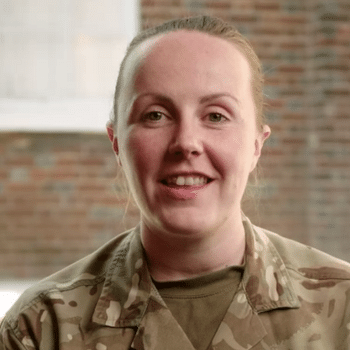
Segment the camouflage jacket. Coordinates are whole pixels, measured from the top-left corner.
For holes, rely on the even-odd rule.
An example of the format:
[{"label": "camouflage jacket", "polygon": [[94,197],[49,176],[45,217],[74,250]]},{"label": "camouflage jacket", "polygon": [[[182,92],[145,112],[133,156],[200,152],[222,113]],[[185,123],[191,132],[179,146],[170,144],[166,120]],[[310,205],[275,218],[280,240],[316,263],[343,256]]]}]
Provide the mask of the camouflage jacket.
[{"label": "camouflage jacket", "polygon": [[[0,349],[61,349],[122,350],[126,349],[169,350],[195,350],[174,318],[152,283],[144,257],[138,227],[118,236],[97,251],[27,290],[9,312],[1,324],[0,333]],[[253,225],[245,217],[244,221],[247,242],[245,270],[239,287],[213,340],[209,350],[315,349],[319,350],[350,349],[350,312],[349,308],[350,292],[350,265],[318,251],[282,237]]]}]

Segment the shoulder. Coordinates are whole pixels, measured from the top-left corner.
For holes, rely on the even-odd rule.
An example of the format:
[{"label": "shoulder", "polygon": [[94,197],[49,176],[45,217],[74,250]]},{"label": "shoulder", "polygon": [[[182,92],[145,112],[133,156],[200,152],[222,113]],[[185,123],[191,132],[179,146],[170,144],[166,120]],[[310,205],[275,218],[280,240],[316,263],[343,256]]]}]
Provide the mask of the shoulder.
[{"label": "shoulder", "polygon": [[[35,284],[24,292],[6,315],[5,321],[13,327],[17,326],[19,315],[23,315],[28,313],[39,314],[54,304],[70,307],[75,307],[79,301],[80,306],[84,300],[84,304],[95,303],[98,297],[109,270],[113,267],[114,262],[120,250],[125,251],[128,247],[132,238],[133,230],[129,230],[117,236],[94,252],[52,275]],[[84,308],[89,306],[85,304]]]},{"label": "shoulder", "polygon": [[[16,349],[31,348],[56,349],[61,343],[64,348],[83,348],[85,343],[84,335],[90,332],[93,323],[106,325],[110,318],[114,319],[119,301],[127,298],[130,287],[125,271],[131,270],[135,263],[128,266],[127,262],[140,255],[140,241],[138,231],[134,229],[119,235],[91,254],[73,264],[43,280],[24,292],[6,315],[0,326],[0,349],[2,344],[11,349],[15,343]],[[133,333],[120,333],[125,342],[130,343],[130,338]],[[119,286],[124,295],[115,289]],[[111,301],[111,295],[117,299]]]},{"label": "shoulder", "polygon": [[[281,236],[268,230],[252,225],[252,229],[256,244],[253,256],[257,256],[258,267],[262,270],[258,292],[250,293],[255,299],[251,298],[265,326],[269,329],[267,339],[271,335],[271,344],[283,344],[288,348],[294,344],[308,344],[312,341],[313,348],[342,349],[347,348],[350,325],[350,264],[318,250]],[[257,295],[264,302],[256,303]]]},{"label": "shoulder", "polygon": [[274,247],[286,266],[287,270],[292,271],[306,278],[321,280],[332,279],[339,280],[350,281],[350,264],[347,262],[339,259],[319,250],[290,239],[281,236],[273,232],[253,225],[257,233],[265,235],[270,243]]}]

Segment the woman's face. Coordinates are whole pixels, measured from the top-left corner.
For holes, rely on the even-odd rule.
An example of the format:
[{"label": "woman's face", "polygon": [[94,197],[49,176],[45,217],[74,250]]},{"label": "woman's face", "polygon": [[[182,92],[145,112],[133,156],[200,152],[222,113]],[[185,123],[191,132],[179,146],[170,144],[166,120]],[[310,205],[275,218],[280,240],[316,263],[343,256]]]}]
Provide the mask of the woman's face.
[{"label": "woman's face", "polygon": [[213,232],[224,227],[231,227],[235,220],[240,220],[240,204],[249,174],[256,165],[264,139],[269,135],[268,126],[263,134],[257,131],[254,105],[251,90],[250,69],[246,59],[232,43],[198,32],[181,31],[168,34],[150,42],[142,57],[131,57],[124,76],[132,77],[125,85],[119,100],[119,117],[115,142],[122,166],[126,174],[132,192],[141,211],[143,224],[150,230],[174,232],[178,234],[197,234]]}]

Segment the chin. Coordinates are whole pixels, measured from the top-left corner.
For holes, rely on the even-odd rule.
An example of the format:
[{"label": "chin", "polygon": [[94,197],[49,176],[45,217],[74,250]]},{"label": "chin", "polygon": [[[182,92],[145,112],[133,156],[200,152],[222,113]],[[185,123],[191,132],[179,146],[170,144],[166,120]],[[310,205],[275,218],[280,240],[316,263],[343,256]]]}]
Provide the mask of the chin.
[{"label": "chin", "polygon": [[198,217],[190,216],[186,217],[183,216],[179,217],[174,216],[169,220],[160,220],[160,228],[165,231],[172,235],[175,235],[185,237],[196,237],[200,238],[207,233],[213,231],[215,226],[217,226],[211,223],[202,216]]},{"label": "chin", "polygon": [[161,206],[161,207],[152,206],[151,209],[149,206],[147,211],[143,211],[144,215],[142,215],[144,222],[150,231],[154,230],[160,232],[168,233],[172,237],[178,236],[183,237],[195,237],[199,238],[216,231],[228,221],[228,214],[225,210],[225,215],[214,208],[209,209],[202,206],[172,207]]}]

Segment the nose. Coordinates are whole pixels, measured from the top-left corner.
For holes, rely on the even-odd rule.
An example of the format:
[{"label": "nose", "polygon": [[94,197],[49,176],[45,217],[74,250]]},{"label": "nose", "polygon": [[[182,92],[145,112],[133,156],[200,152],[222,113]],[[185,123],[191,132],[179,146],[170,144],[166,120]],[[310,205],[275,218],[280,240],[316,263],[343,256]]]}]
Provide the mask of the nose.
[{"label": "nose", "polygon": [[169,153],[173,155],[180,156],[187,158],[198,156],[203,152],[203,148],[202,137],[201,133],[198,127],[189,123],[181,123],[177,127],[174,133],[172,141],[169,146]]}]

